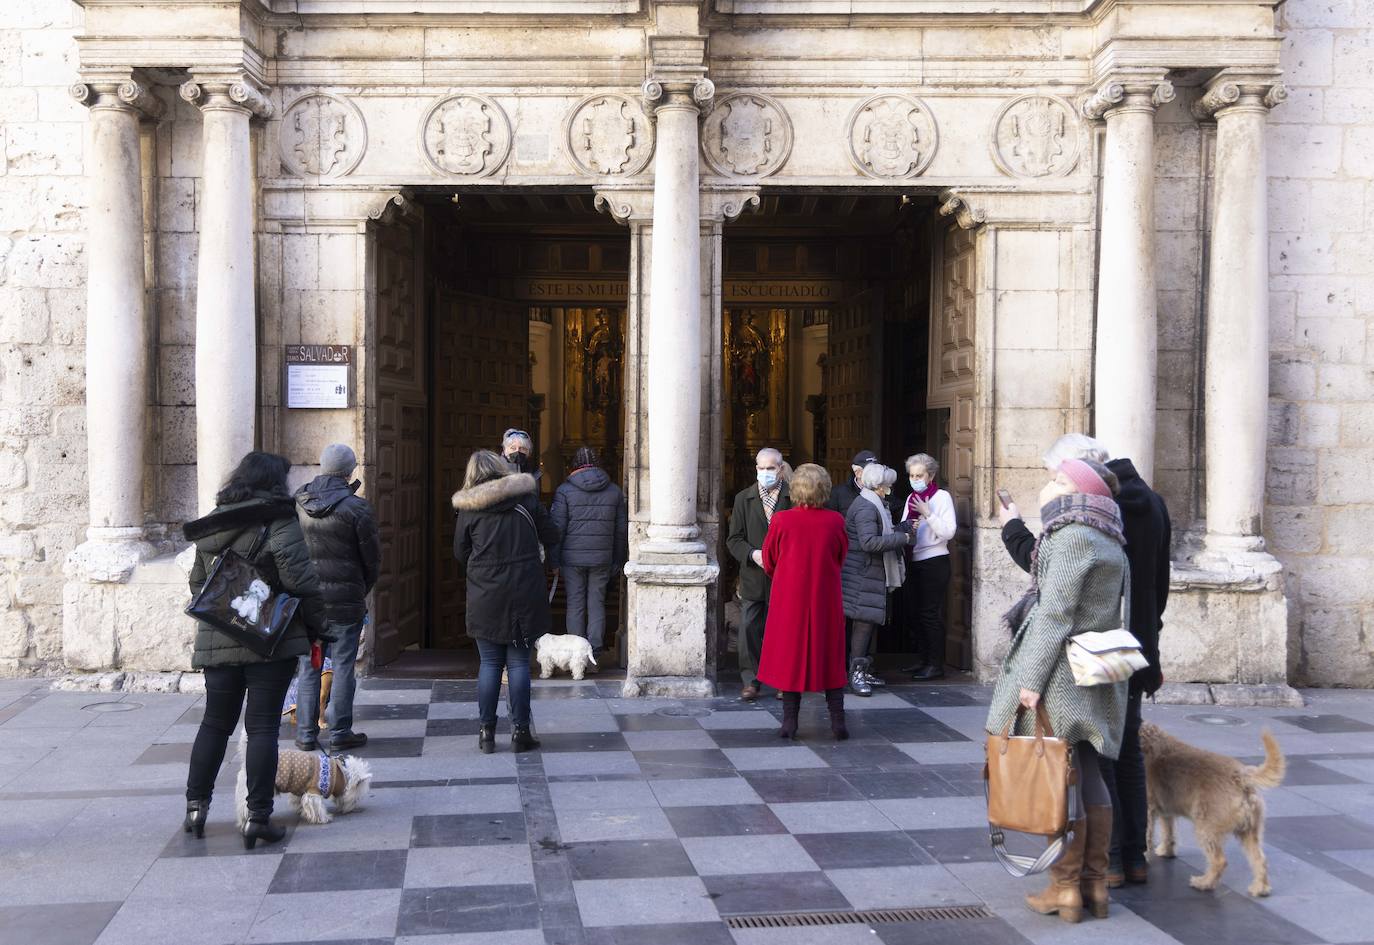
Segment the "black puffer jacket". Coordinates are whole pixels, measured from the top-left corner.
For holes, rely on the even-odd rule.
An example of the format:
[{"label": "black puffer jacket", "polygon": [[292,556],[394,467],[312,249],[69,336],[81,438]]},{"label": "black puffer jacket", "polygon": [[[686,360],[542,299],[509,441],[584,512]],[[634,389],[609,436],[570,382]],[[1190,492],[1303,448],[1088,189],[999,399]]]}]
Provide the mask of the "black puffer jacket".
[{"label": "black puffer jacket", "polygon": [[826,507],[838,512],[843,515],[847,513],[852,504],[859,498],[861,490],[854,478],[852,476],[834,485],[831,491],[830,496],[826,503]]},{"label": "black puffer jacket", "polygon": [[611,567],[616,570],[627,560],[628,526],[627,504],[623,491],[613,483],[605,471],[596,467],[587,467],[574,472],[556,490],[550,513],[553,523],[564,537],[549,561],[554,566],[583,567]]},{"label": "black puffer jacket", "polygon": [[[466,630],[470,637],[505,644],[528,646],[550,629],[550,612],[544,566],[540,560],[540,545],[552,550],[562,537],[536,497],[537,482],[530,474],[511,474],[455,493],[451,501],[457,513],[453,554],[466,571]],[[522,506],[534,523],[518,510]]]},{"label": "black puffer jacket", "polygon": [[[193,595],[200,591],[215,557],[229,546],[246,557],[267,525],[267,536],[254,560],[267,577],[274,590],[300,597],[300,604],[272,659],[295,658],[309,653],[309,640],[318,638],[325,629],[325,607],[319,593],[318,580],[296,516],[295,503],[288,497],[263,494],[244,502],[217,507],[213,512],[184,526],[184,537],[196,543],[197,553],[188,580]],[[192,662],[193,668],[244,665],[269,661],[211,625],[198,623]]]},{"label": "black puffer jacket", "polygon": [[842,587],[845,617],[881,625],[887,621],[887,583],[883,552],[906,547],[909,535],[898,530],[884,536],[879,509],[862,496],[850,505],[845,517],[849,549],[842,568]]},{"label": "black puffer jacket", "polygon": [[319,476],[299,489],[295,496],[301,526],[319,579],[321,595],[325,603],[329,619],[334,623],[356,624],[362,620],[366,612],[365,599],[378,578],[381,555],[381,544],[375,518],[369,502],[354,494],[356,488],[337,476]]}]

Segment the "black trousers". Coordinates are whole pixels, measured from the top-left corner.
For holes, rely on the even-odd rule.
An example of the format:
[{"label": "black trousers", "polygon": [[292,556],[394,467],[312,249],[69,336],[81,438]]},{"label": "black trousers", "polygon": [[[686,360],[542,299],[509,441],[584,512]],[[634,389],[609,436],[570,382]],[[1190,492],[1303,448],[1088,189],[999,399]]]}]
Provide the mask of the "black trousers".
[{"label": "black trousers", "polygon": [[925,664],[943,668],[945,661],[945,601],[951,574],[950,557],[946,554],[916,562],[908,561],[904,587],[907,627],[913,641],[917,657]]},{"label": "black trousers", "polygon": [[210,799],[226,752],[227,744],[237,724],[247,695],[247,707],[244,717],[247,745],[245,762],[249,812],[256,819],[264,819],[272,813],[278,758],[278,738],[284,697],[297,667],[297,659],[287,659],[239,666],[211,667],[204,669],[206,690],[205,711],[192,749],[186,792],[187,800]]},{"label": "black trousers", "polygon": [[1146,861],[1148,818],[1145,766],[1139,740],[1143,692],[1135,691],[1129,697],[1120,755],[1117,761],[1101,758],[1101,767],[1112,801],[1114,817],[1111,859],[1114,864],[1143,865]]}]

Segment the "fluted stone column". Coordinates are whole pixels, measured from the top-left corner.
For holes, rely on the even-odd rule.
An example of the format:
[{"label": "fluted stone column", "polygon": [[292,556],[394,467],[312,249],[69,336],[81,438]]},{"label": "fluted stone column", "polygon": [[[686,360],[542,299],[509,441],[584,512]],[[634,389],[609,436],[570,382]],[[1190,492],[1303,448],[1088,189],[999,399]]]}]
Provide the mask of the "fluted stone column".
[{"label": "fluted stone column", "polygon": [[1130,457],[1143,478],[1152,482],[1155,451],[1157,387],[1157,309],[1155,267],[1153,120],[1156,107],[1175,98],[1173,88],[1161,72],[1115,77],[1104,83],[1083,102],[1082,113],[1091,120],[1107,119],[1103,163],[1094,391],[1095,435],[1106,444],[1115,457]]},{"label": "fluted stone column", "polygon": [[89,198],[86,351],[86,380],[89,510],[88,540],[75,551],[70,563],[80,576],[99,581],[123,581],[150,549],[143,541],[149,346],[146,316],[144,233],[140,121],[161,117],[163,105],[147,88],[128,75],[96,78],[72,86],[72,96],[90,108],[89,148],[86,155]]},{"label": "fluted stone column", "polygon": [[1205,381],[1206,545],[1208,553],[1224,556],[1263,551],[1262,521],[1265,493],[1269,359],[1267,172],[1264,137],[1267,111],[1287,97],[1285,88],[1273,77],[1221,73],[1194,107],[1197,118],[1216,118],[1213,208],[1206,321]]},{"label": "fluted stone column", "polygon": [[255,447],[257,359],[251,141],[250,119],[270,116],[273,109],[262,88],[246,76],[196,77],[181,86],[181,97],[199,106],[203,115],[203,174],[199,210],[200,235],[197,280],[196,343],[197,488],[200,512],[212,509],[216,492],[242,455]]}]

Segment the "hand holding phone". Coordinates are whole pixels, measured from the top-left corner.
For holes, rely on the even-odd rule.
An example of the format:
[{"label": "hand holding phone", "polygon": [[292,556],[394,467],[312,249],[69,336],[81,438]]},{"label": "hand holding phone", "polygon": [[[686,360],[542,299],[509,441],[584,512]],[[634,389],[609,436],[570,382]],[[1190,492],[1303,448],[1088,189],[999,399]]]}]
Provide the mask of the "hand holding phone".
[{"label": "hand holding phone", "polygon": [[1008,490],[1004,488],[999,488],[996,493],[1003,508],[1009,508],[1012,503],[1012,497]]}]

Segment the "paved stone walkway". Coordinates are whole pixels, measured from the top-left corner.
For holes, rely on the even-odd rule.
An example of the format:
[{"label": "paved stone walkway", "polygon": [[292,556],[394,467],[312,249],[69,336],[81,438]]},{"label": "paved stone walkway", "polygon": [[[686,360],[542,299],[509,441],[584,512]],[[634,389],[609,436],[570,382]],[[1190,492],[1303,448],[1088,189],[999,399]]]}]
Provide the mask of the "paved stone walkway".
[{"label": "paved stone walkway", "polygon": [[[980,779],[981,727],[988,690],[960,685],[894,687],[868,700],[850,697],[852,741],[830,741],[819,696],[805,700],[802,742],[784,745],[775,738],[776,702],[620,700],[613,680],[536,682],[536,720],[545,748],[525,755],[476,753],[474,683],[372,680],[358,691],[358,726],[368,732],[377,788],[367,809],[324,826],[297,825],[282,845],[245,852],[231,825],[232,759],[204,841],[188,840],[179,830],[185,767],[200,711],[196,696],[51,692],[39,681],[0,680],[0,945],[123,945],[314,942],[419,945],[806,945],[1096,942],[1200,945],[1374,942],[1374,692],[1311,692],[1302,711],[1147,706],[1146,716],[1194,744],[1257,759],[1261,726],[1273,727],[1290,759],[1287,783],[1269,794],[1268,852],[1275,896],[1265,901],[1247,898],[1248,869],[1233,840],[1224,889],[1195,893],[1185,881],[1203,862],[1185,825],[1179,860],[1153,864],[1151,885],[1119,891],[1111,920],[1072,927],[1024,911],[1019,897],[1032,883],[1013,880],[990,860]],[[729,918],[761,913],[983,905],[990,917],[763,930],[729,928]]]}]

